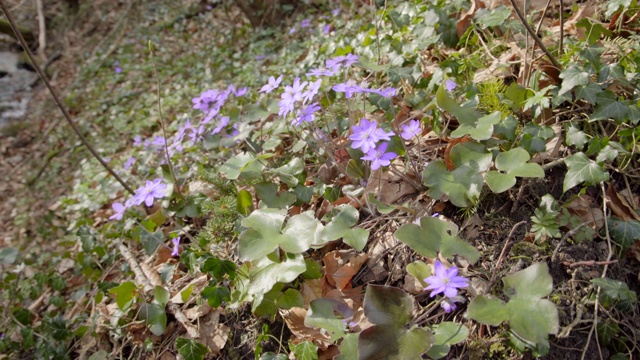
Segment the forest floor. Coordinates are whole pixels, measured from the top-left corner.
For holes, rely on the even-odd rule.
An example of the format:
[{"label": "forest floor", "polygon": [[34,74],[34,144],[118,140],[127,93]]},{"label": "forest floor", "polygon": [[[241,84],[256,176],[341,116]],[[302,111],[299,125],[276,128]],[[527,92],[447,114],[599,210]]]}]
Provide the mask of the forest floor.
[{"label": "forest floor", "polygon": [[[26,117],[0,129],[0,264],[1,358],[298,359],[376,359],[366,351],[392,352],[377,358],[620,359],[640,357],[640,319],[636,293],[640,290],[640,184],[639,180],[640,48],[637,4],[623,1],[567,2],[563,6],[532,3],[526,14],[554,56],[541,51],[507,2],[384,2],[378,7],[345,0],[287,10],[281,28],[252,29],[240,10],[216,1],[97,1],[70,10],[65,1],[45,2],[48,41],[42,61],[55,56],[47,72],[73,118],[107,163],[133,188],[143,187],[146,180],[160,179],[169,187],[151,206],[127,206],[123,220],[113,220],[115,204],[127,204],[128,193],[99,164],[75,136],[42,84],[35,85]],[[284,75],[283,86],[298,77],[312,85],[309,70],[323,68],[326,60],[355,53],[360,59],[317,83],[315,122],[279,114],[278,96],[258,92],[271,76]],[[398,158],[377,170],[351,140],[363,118],[376,120],[385,131],[394,132],[388,145]],[[440,308],[447,297],[432,298],[425,289],[438,261],[455,268],[470,281],[453,312]],[[227,89],[229,98],[209,124],[193,99],[210,89]],[[8,1],[23,26],[38,29],[35,4]],[[419,131],[407,140],[399,135],[413,119],[419,120]],[[443,339],[446,327],[455,325],[466,336]],[[407,322],[380,321],[383,307]],[[398,332],[374,332],[397,324]],[[530,284],[536,294],[519,294]],[[508,309],[504,318],[487,316]],[[456,85],[444,91],[447,80]]]}]

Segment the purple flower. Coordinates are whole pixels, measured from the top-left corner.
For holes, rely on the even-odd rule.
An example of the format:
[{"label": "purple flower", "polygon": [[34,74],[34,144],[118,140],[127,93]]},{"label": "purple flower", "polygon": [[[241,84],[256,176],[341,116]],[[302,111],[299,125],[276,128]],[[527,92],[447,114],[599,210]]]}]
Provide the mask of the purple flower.
[{"label": "purple flower", "polygon": [[311,20],[309,19],[303,19],[301,22],[300,27],[303,28],[309,27],[310,25]]},{"label": "purple flower", "polygon": [[395,96],[397,93],[397,89],[393,88],[386,88],[382,89],[373,89],[367,90],[367,92],[374,93],[380,95],[380,96],[389,98]]},{"label": "purple flower", "polygon": [[146,181],[145,185],[136,190],[136,193],[133,198],[132,203],[135,205],[139,205],[144,202],[148,207],[152,207],[154,199],[158,198],[159,199],[165,196],[167,185],[162,183],[162,178],[158,178],[152,181]]},{"label": "purple flower", "polygon": [[423,290],[432,290],[430,297],[433,297],[438,294],[443,293],[445,297],[452,298],[458,294],[458,288],[466,288],[469,284],[468,279],[457,275],[459,269],[455,266],[450,267],[449,269],[445,269],[444,265],[437,259],[434,264],[435,274],[423,280],[430,285]]},{"label": "purple flower", "polygon": [[443,302],[442,301],[441,306],[445,311],[447,313],[449,313],[455,310],[457,307],[454,300],[449,298],[444,297]]},{"label": "purple flower", "polygon": [[349,80],[345,83],[335,84],[332,89],[337,92],[344,92],[347,99],[351,98],[355,93],[363,93],[367,91],[366,87],[359,85],[353,80]]},{"label": "purple flower", "polygon": [[199,97],[192,97],[193,109],[198,109],[208,113],[210,104],[216,100],[220,92],[216,90],[207,90],[202,92]]},{"label": "purple flower", "polygon": [[134,138],[133,142],[133,146],[139,146],[143,145],[143,141],[141,136],[140,135],[136,135]]},{"label": "purple flower", "polygon": [[281,96],[281,100],[278,104],[280,108],[279,115],[284,117],[288,114],[293,111],[296,101],[301,101],[303,97],[302,92],[307,84],[306,81],[301,83],[299,77],[296,77],[292,86],[285,86],[284,91]]},{"label": "purple flower", "polygon": [[331,11],[333,12],[331,12],[333,16],[337,16],[339,15],[341,10],[339,9],[341,8],[337,8],[333,10]]},{"label": "purple flower", "polygon": [[411,120],[408,125],[401,125],[402,131],[400,135],[403,139],[408,140],[409,140],[418,135],[421,134],[421,126],[420,121],[416,120]]},{"label": "purple flower", "polygon": [[297,126],[298,126],[303,122],[313,122],[314,118],[314,112],[315,112],[321,109],[321,107],[317,104],[319,103],[313,103],[309,105],[300,113],[298,115],[292,122],[292,125]]},{"label": "purple flower", "polygon": [[202,140],[205,130],[204,125],[201,124],[197,129],[193,128],[192,127],[192,131],[188,135],[191,140],[193,146],[195,146],[196,145],[198,141]]},{"label": "purple flower", "polygon": [[329,24],[327,24],[323,26],[323,33],[325,34],[329,34],[329,33],[331,29],[331,25]]},{"label": "purple flower", "polygon": [[245,95],[248,91],[248,87],[245,87],[238,89],[235,91],[233,91],[233,94],[237,97],[241,97]]},{"label": "purple flower", "polygon": [[331,68],[338,69],[341,67],[348,67],[357,62],[359,58],[357,55],[352,54],[348,54],[343,56],[338,56],[332,59],[328,59],[325,64],[327,68]]},{"label": "purple flower", "polygon": [[255,60],[261,60],[266,58],[266,55],[256,55],[255,58]]},{"label": "purple flower", "polygon": [[269,93],[276,89],[280,84],[283,79],[283,75],[280,75],[277,79],[273,76],[269,76],[268,83],[262,87],[259,91],[260,92]]},{"label": "purple flower", "polygon": [[377,127],[377,122],[374,120],[369,122],[366,118],[362,118],[359,126],[352,126],[353,134],[348,138],[353,140],[351,147],[355,149],[360,148],[364,153],[368,153],[370,150],[375,148],[377,142],[381,140],[390,140],[390,136],[395,134],[392,132],[386,132],[382,129]]},{"label": "purple flower", "polygon": [[289,34],[291,35],[295,33],[297,29],[295,28],[297,27],[293,27],[289,30]]},{"label": "purple flower", "polygon": [[216,127],[215,127],[211,133],[212,135],[215,134],[220,133],[222,129],[228,125],[230,120],[228,116],[225,116],[221,118],[220,124]]},{"label": "purple flower", "polygon": [[306,73],[307,76],[313,76],[317,77],[326,76],[334,76],[338,70],[334,69],[319,68],[317,69],[313,69]]},{"label": "purple flower", "polygon": [[115,71],[116,73],[120,73],[122,72],[122,68],[118,66],[116,68],[115,66]]},{"label": "purple flower", "polygon": [[130,157],[125,163],[123,166],[123,169],[126,170],[127,170],[132,167],[132,166],[135,162],[135,158],[134,157]]},{"label": "purple flower", "polygon": [[299,77],[295,77],[293,84],[290,86],[285,86],[284,93],[288,93],[289,94],[293,97],[295,101],[299,101],[302,100],[302,92],[307,84],[309,83],[305,81],[301,83]]},{"label": "purple flower", "polygon": [[122,220],[124,214],[127,208],[120,203],[116,202],[112,204],[112,209],[116,212],[110,217],[108,218],[111,220]]},{"label": "purple flower", "polygon": [[179,252],[180,236],[176,237],[178,238],[174,238],[170,241],[172,241],[173,247],[172,251],[171,256],[179,256]]},{"label": "purple flower", "polygon": [[386,166],[390,165],[390,160],[391,160],[397,157],[397,154],[393,152],[386,152],[388,146],[388,142],[384,142],[379,145],[377,149],[371,149],[366,155],[361,158],[363,160],[367,160],[372,161],[371,166],[371,170],[377,170],[382,166]]},{"label": "purple flower", "polygon": [[452,80],[448,79],[445,82],[444,86],[446,91],[451,92],[458,86],[456,82]]},{"label": "purple flower", "polygon": [[318,94],[320,87],[322,83],[322,79],[319,79],[314,82],[310,82],[308,88],[307,86],[307,90],[302,93],[302,99],[303,103],[306,103],[312,100],[315,95]]}]

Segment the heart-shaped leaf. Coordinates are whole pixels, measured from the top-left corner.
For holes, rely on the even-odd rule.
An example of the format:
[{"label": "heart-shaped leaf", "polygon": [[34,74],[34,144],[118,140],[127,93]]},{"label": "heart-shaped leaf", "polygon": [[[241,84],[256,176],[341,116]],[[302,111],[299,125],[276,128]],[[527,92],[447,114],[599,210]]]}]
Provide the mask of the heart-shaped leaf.
[{"label": "heart-shaped leaf", "polygon": [[467,207],[475,204],[478,200],[484,183],[484,179],[477,170],[465,165],[457,168],[453,171],[449,171],[442,160],[430,162],[423,172],[423,183],[429,187],[429,194],[432,198],[437,199],[441,198],[443,194],[449,195],[450,202],[459,207]]},{"label": "heart-shaped leaf", "polygon": [[409,294],[398,288],[389,286],[373,285],[369,285],[366,290],[364,304],[364,312],[370,322],[377,325],[383,325],[396,328],[404,326],[413,316],[413,299]]}]

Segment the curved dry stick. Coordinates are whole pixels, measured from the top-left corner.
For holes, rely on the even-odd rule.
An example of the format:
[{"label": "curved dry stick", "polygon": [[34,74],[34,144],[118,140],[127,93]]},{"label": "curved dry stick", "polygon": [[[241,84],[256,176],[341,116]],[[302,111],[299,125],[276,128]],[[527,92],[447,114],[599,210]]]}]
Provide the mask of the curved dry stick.
[{"label": "curved dry stick", "polygon": [[555,57],[551,53],[542,42],[533,29],[529,24],[519,8],[518,7],[515,2],[515,0],[510,0],[511,3],[518,17],[535,42],[546,55],[557,70],[560,71],[562,70],[562,67]]},{"label": "curved dry stick", "polygon": [[135,195],[134,190],[118,175],[115,172],[102,158],[84,136],[81,132],[60,100],[57,94],[44,73],[36,61],[29,47],[9,12],[4,0],[0,0],[0,7],[6,16],[11,27],[36,71],[50,92],[56,104],[62,112],[65,118],[82,142],[107,172],[109,172],[130,194]]}]

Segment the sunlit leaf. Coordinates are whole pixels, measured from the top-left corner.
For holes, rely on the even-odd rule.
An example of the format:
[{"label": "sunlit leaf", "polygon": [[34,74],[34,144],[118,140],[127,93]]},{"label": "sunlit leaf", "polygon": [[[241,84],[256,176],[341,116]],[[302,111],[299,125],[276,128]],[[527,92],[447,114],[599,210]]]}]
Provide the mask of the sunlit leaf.
[{"label": "sunlit leaf", "polygon": [[565,176],[563,184],[563,192],[564,192],[585,181],[588,185],[598,184],[599,182],[608,180],[609,176],[600,165],[592,161],[583,153],[579,152],[564,159],[568,169],[568,170]]},{"label": "sunlit leaf", "polygon": [[205,355],[210,351],[206,346],[194,339],[180,338],[176,338],[176,346],[179,353],[183,356],[185,360],[203,360]]}]

